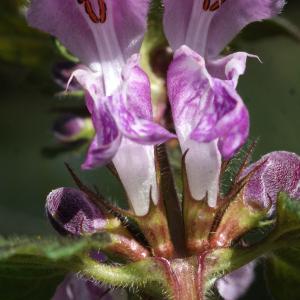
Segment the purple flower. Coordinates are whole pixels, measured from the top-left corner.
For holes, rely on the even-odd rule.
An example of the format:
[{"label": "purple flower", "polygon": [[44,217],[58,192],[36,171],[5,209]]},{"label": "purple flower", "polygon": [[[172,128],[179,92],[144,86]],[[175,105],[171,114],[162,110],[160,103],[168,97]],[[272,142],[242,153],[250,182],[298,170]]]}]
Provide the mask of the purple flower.
[{"label": "purple flower", "polygon": [[59,188],[54,190],[47,196],[46,205],[46,212],[49,219],[53,226],[59,233],[64,235],[68,234],[77,236],[82,235],[87,235],[102,231],[105,227],[106,221],[100,210],[89,201],[84,193],[79,190],[72,188]]},{"label": "purple flower", "polygon": [[225,276],[217,281],[216,285],[219,292],[222,297],[226,300],[236,300],[245,294],[250,286],[254,280],[255,274],[255,264],[256,263],[252,262],[239,269],[234,271],[228,275]]},{"label": "purple flower", "polygon": [[65,279],[57,288],[55,294],[51,300],[126,300],[127,298],[126,292],[123,290],[111,290],[110,288],[103,285],[100,286],[90,281],[76,277],[76,275],[68,275]]},{"label": "purple flower", "polygon": [[124,185],[134,211],[138,215],[143,215],[147,213],[149,208],[149,194],[151,189],[154,202],[158,202],[153,145],[161,143],[173,137],[168,131],[158,125],[153,121],[151,101],[150,84],[148,77],[139,65],[139,51],[146,28],[149,5],[149,0],[104,0],[100,1],[92,0],[86,1],[62,0],[32,0],[28,15],[28,20],[30,24],[57,37],[66,47],[82,61],[86,66],[76,70],[73,75],[86,91],[86,104],[91,115],[96,134],[82,168],[88,169],[104,165],[112,160]]},{"label": "purple flower", "polygon": [[164,27],[167,38],[174,52],[174,59],[170,66],[168,73],[168,92],[173,113],[173,117],[180,144],[183,151],[189,150],[186,156],[186,165],[189,187],[193,198],[200,200],[207,196],[209,205],[213,207],[216,205],[219,186],[219,178],[222,156],[225,160],[231,158],[248,137],[249,129],[249,117],[247,109],[236,91],[239,76],[245,72],[247,58],[249,54],[242,52],[235,53],[225,57],[217,57],[226,45],[243,27],[252,22],[272,17],[279,13],[284,4],[284,0],[254,0],[219,1],[180,0],[176,1],[164,0],[165,9],[164,16]]},{"label": "purple flower", "polygon": [[278,193],[283,192],[287,193],[291,198],[300,199],[300,157],[296,154],[283,151],[279,151],[270,153],[264,156],[258,161],[246,169],[242,175],[243,177],[256,168],[258,168],[247,183],[243,192],[244,201],[251,203],[255,203],[261,207],[266,208],[271,207],[270,213],[274,212]]}]

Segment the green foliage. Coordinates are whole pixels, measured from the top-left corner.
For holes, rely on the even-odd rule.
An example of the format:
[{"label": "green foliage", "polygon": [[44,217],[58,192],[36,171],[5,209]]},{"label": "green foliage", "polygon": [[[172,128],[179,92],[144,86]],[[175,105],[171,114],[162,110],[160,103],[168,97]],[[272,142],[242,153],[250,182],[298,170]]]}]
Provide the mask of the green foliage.
[{"label": "green foliage", "polygon": [[279,250],[275,250],[272,254],[267,257],[265,267],[266,265],[266,276],[269,288],[274,299],[277,300],[295,300],[299,299],[300,291],[300,249],[299,245],[300,227],[300,202],[290,199],[286,194],[281,193],[278,198],[277,213],[278,211],[277,224],[274,234]]},{"label": "green foliage", "polygon": [[21,12],[22,10],[17,1],[5,1],[1,3],[0,16],[0,33],[1,37],[0,44],[0,60],[11,63],[39,68],[46,62],[51,63],[53,60],[53,49],[51,39],[46,35],[42,34],[35,30],[33,30],[27,26],[25,19]]},{"label": "green foliage", "polygon": [[39,238],[35,239],[21,238],[8,239],[0,238],[0,291],[1,299],[10,300],[24,299],[39,300],[47,300],[52,297],[57,286],[62,280],[66,274],[72,270],[78,259],[78,255],[84,252],[94,244],[87,240],[79,240],[73,241],[69,240],[61,241],[53,239],[48,240]]},{"label": "green foliage", "polygon": [[276,251],[274,254],[267,258],[265,266],[267,271],[265,272],[269,289],[272,295],[275,300],[295,300],[299,299],[300,291],[300,249],[294,249],[291,248],[279,251]]}]

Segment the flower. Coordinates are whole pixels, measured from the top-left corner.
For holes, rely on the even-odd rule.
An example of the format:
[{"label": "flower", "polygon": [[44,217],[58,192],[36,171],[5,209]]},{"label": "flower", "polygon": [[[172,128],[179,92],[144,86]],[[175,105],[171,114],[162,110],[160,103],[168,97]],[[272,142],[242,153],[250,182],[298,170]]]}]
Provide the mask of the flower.
[{"label": "flower", "polygon": [[104,231],[107,222],[105,217],[101,211],[89,201],[84,193],[79,190],[72,188],[59,188],[54,190],[47,196],[46,205],[46,213],[52,225],[60,234],[65,235],[77,236],[84,235],[89,235],[98,232]]},{"label": "flower", "polygon": [[252,262],[229,274],[218,280],[216,284],[218,291],[222,297],[226,300],[237,300],[246,293],[248,289],[254,281],[255,273],[255,262]]},{"label": "flower", "polygon": [[107,300],[126,300],[127,296],[125,290],[110,290],[110,288],[103,285],[99,286],[93,282],[80,278],[76,277],[76,275],[68,275],[64,280],[57,288],[55,294],[51,300],[100,300],[98,299]]},{"label": "flower", "polygon": [[55,36],[75,55],[79,58],[86,67],[82,67],[73,72],[70,82],[75,77],[86,92],[86,104],[91,115],[96,134],[90,146],[86,160],[83,165],[84,170],[104,165],[112,160],[123,183],[132,207],[137,215],[144,215],[148,212],[150,200],[149,195],[151,189],[153,201],[157,204],[158,198],[153,145],[161,143],[173,137],[168,131],[158,125],[153,121],[151,104],[150,83],[146,74],[139,65],[139,50],[146,28],[149,1],[119,0],[89,0],[81,1],[67,0],[63,1],[57,0],[33,0],[28,13],[28,20],[31,25]]},{"label": "flower", "polygon": [[175,53],[168,72],[168,92],[173,113],[173,117],[180,144],[183,151],[189,150],[185,158],[189,187],[193,198],[200,200],[207,196],[209,205],[213,207],[216,205],[219,186],[219,178],[221,166],[221,158],[229,159],[246,140],[249,132],[249,117],[247,109],[236,91],[239,76],[245,72],[247,56],[252,56],[243,52],[239,52],[223,57],[217,57],[225,46],[243,27],[252,22],[272,17],[280,11],[284,4],[284,0],[255,0],[217,1],[201,0],[180,1],[164,0],[165,9],[164,16],[164,30],[170,45]]},{"label": "flower", "polygon": [[263,156],[260,160],[250,166],[243,172],[242,177],[247,176],[252,171],[257,168],[256,170],[247,183],[243,191],[243,198],[246,203],[252,204],[256,204],[260,207],[265,208],[271,208],[270,215],[274,212],[277,200],[277,196],[279,192],[286,192],[291,198],[300,199],[300,158],[297,154],[284,151],[276,151]]}]

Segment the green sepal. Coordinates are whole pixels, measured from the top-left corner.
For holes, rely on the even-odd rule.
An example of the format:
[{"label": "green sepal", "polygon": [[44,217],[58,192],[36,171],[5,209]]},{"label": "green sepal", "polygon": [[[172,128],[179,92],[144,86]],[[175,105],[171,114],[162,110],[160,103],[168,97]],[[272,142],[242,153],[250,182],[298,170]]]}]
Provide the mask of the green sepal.
[{"label": "green sepal", "polygon": [[68,60],[69,61],[70,61],[74,63],[79,63],[79,59],[71,54],[67,49],[67,48],[62,45],[56,38],[55,40],[55,44],[56,48],[61,56]]}]

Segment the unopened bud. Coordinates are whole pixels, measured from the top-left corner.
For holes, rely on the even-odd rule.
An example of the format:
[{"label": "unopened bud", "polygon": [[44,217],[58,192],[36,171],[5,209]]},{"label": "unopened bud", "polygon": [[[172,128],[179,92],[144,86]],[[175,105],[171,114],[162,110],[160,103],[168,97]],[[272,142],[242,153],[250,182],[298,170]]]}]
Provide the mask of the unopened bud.
[{"label": "unopened bud", "polygon": [[71,188],[59,188],[52,191],[48,196],[46,202],[46,212],[54,228],[60,233],[64,235],[68,234],[78,236],[103,231],[107,223],[107,222],[100,210],[89,201],[84,193],[77,189]]},{"label": "unopened bud", "polygon": [[81,139],[88,139],[92,137],[94,130],[90,118],[82,118],[72,114],[66,114],[57,119],[53,127],[53,131],[54,135],[59,141],[64,142],[73,142],[77,141]]}]

